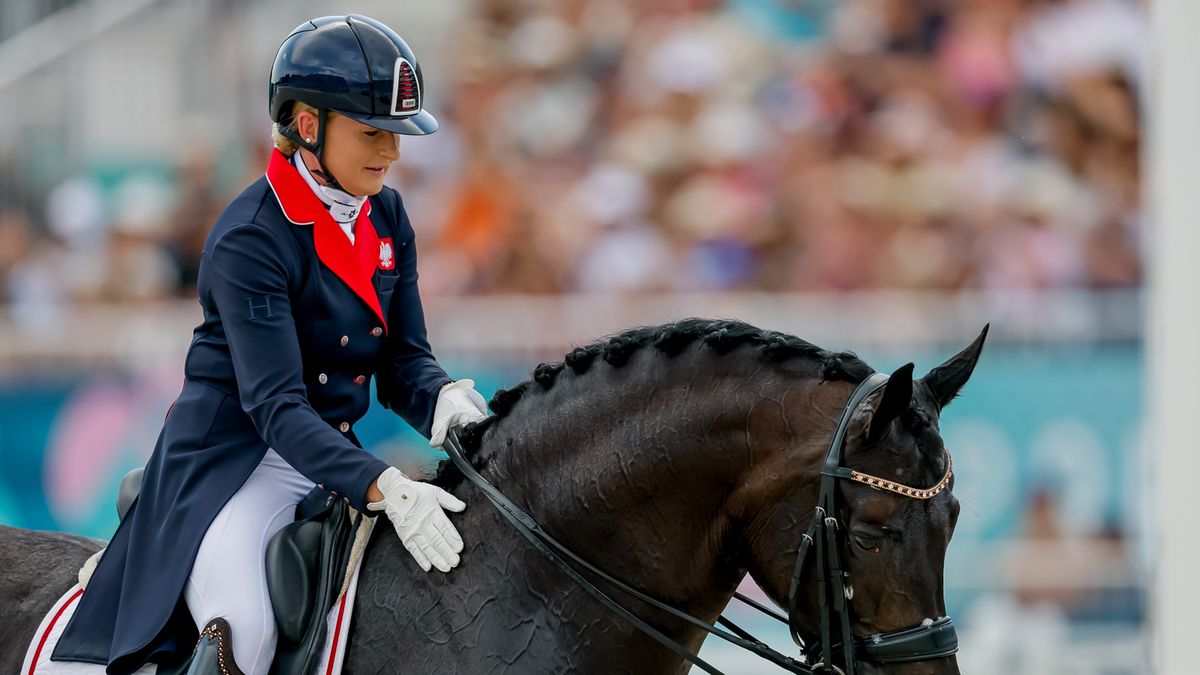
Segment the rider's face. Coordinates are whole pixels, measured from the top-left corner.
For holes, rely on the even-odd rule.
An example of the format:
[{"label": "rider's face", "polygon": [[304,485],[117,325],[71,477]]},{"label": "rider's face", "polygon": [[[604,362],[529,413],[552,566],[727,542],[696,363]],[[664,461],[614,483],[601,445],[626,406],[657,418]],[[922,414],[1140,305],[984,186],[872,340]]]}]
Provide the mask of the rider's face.
[{"label": "rider's face", "polygon": [[[382,188],[388,168],[398,157],[398,136],[331,112],[326,123],[324,158],[325,164],[346,191],[357,196],[369,196],[378,193]],[[297,129],[304,138],[316,138],[317,126],[316,114],[303,112],[297,115]],[[306,150],[301,150],[303,157],[310,168],[320,168],[315,157]]]}]

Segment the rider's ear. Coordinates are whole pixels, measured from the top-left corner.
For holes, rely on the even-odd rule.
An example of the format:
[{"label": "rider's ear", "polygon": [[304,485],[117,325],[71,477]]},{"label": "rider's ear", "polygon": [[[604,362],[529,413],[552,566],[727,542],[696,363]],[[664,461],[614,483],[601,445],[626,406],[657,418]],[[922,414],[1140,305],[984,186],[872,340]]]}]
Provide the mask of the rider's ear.
[{"label": "rider's ear", "polygon": [[908,363],[898,369],[890,376],[879,404],[872,416],[869,423],[867,437],[867,443],[873,443],[879,440],[893,421],[910,407],[913,390],[913,377],[914,363]]},{"label": "rider's ear", "polygon": [[956,396],[972,374],[982,350],[990,325],[985,326],[977,338],[967,347],[941,365],[933,369],[921,380],[932,392],[939,408],[943,408]]}]

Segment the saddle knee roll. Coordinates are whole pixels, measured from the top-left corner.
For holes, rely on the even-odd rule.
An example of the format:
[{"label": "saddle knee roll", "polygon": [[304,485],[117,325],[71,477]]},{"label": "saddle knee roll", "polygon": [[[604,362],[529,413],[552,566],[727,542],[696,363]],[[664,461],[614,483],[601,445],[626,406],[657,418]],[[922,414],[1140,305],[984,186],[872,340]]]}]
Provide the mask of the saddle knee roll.
[{"label": "saddle knee roll", "polygon": [[302,639],[317,603],[315,576],[317,572],[322,534],[322,522],[301,521],[289,524],[270,540],[265,556],[268,573],[268,590],[280,637],[296,643]]}]

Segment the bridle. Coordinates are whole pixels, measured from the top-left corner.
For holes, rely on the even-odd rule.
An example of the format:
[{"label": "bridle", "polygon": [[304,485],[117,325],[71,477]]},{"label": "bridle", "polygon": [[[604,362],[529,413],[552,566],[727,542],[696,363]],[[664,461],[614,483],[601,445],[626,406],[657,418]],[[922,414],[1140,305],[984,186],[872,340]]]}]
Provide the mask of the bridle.
[{"label": "bridle", "polygon": [[[852,633],[849,600],[853,594],[842,561],[843,529],[837,518],[837,480],[845,479],[915,499],[930,500],[949,486],[953,468],[948,451],[946,474],[931,488],[918,489],[840,466],[845,437],[854,412],[866,399],[886,386],[889,376],[876,372],[854,390],[844,409],[829,446],[821,473],[820,493],[813,521],[799,544],[789,591],[787,616],[737,592],[737,599],[788,625],[792,637],[806,658],[804,663],[776,651],[721,615],[716,622],[725,628],[710,624],[649,596],[592,565],[553,538],[536,521],[478,473],[466,459],[456,429],[450,430],[443,448],[463,475],[486,495],[502,516],[532,545],[596,600],[668,649],[711,675],[724,675],[719,670],[624,607],[583,575],[580,568],[615,588],[674,617],[755,654],[794,674],[831,673],[854,675],[862,661],[880,664],[928,660],[949,657],[958,651],[958,638],[950,616],[930,619],[912,627],[855,638]],[[818,599],[821,612],[820,641],[806,646],[799,634],[798,595],[810,549],[817,564]]]},{"label": "bridle", "polygon": [[[845,407],[829,446],[821,472],[820,492],[812,523],[801,540],[789,589],[787,622],[792,637],[812,665],[813,672],[856,673],[858,660],[880,663],[908,662],[948,657],[958,651],[958,639],[952,620],[947,616],[928,620],[915,626],[856,639],[851,632],[851,615],[849,602],[853,594],[843,562],[843,528],[838,519],[838,480],[849,480],[914,499],[927,500],[934,498],[949,486],[952,475],[952,459],[946,450],[946,471],[942,478],[931,488],[915,488],[841,466],[846,434],[854,413],[865,400],[886,386],[889,376],[876,372],[855,389]],[[798,599],[801,579],[812,548],[817,567],[818,603],[821,609],[820,642],[805,646],[799,635]]]}]

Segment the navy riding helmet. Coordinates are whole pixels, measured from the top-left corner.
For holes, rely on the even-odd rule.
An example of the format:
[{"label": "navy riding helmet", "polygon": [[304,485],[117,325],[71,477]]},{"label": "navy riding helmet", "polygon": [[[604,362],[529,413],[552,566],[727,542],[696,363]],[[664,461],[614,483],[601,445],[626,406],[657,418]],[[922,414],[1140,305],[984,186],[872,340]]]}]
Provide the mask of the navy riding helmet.
[{"label": "navy riding helmet", "polygon": [[[423,83],[421,69],[412,51],[402,38],[384,24],[365,16],[352,14],[312,19],[295,28],[279,48],[271,73],[269,89],[270,116],[285,136],[314,153],[325,169],[323,157],[326,115],[331,111],[384,131],[408,135],[424,135],[437,131],[438,123],[434,116],[423,109]],[[319,110],[318,137],[312,144],[289,128],[294,101],[301,101]]]}]

